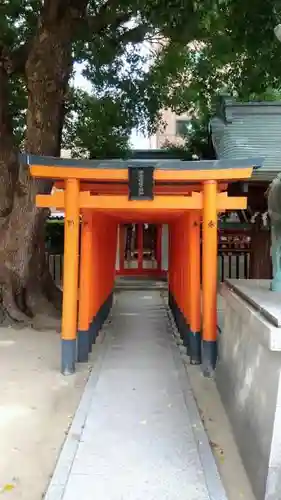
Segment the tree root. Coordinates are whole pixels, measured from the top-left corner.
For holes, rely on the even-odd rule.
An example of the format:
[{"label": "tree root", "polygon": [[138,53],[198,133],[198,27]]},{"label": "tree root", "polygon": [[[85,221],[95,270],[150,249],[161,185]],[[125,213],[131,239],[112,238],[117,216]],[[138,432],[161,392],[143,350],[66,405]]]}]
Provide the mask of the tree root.
[{"label": "tree root", "polygon": [[44,277],[44,278],[30,287],[28,293],[28,303],[34,314],[31,324],[32,327],[37,330],[53,330],[60,331],[61,317],[61,301],[62,293],[56,286],[51,277]]},{"label": "tree root", "polygon": [[15,294],[13,291],[12,286],[6,286],[2,287],[1,308],[1,324],[5,325],[5,326],[9,325],[17,327],[25,327],[30,326],[30,322],[32,315],[30,314],[31,312],[27,306],[25,309],[25,299],[21,298],[19,293]]},{"label": "tree root", "polygon": [[37,330],[51,330],[60,331],[61,319],[62,291],[58,289],[50,276],[44,276],[44,279],[36,280],[28,284],[27,288],[19,287],[15,290],[11,283],[2,286],[2,292],[0,296],[0,326],[11,326],[18,329],[19,328],[31,327]]}]

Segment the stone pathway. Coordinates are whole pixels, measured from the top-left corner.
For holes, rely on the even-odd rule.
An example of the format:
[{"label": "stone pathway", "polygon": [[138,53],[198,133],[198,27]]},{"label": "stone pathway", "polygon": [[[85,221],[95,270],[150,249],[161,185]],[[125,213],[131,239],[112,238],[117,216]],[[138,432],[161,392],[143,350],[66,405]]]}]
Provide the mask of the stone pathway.
[{"label": "stone pathway", "polygon": [[105,336],[103,343],[94,347],[99,354],[63,449],[45,499],[52,500],[227,500],[207,438],[201,422],[180,355],[172,334],[172,326],[168,319],[161,292],[156,290],[123,291],[117,294],[110,321],[104,328]]}]

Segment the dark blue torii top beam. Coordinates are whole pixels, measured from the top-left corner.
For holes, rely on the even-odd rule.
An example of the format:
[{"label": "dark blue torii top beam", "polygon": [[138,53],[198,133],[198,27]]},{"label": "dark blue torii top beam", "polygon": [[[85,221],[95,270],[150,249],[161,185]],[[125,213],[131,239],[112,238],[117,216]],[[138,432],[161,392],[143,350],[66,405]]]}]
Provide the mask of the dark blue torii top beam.
[{"label": "dark blue torii top beam", "polygon": [[99,160],[77,159],[56,157],[40,156],[24,153],[20,153],[19,158],[20,162],[30,166],[37,165],[57,167],[68,167],[94,169],[127,169],[130,167],[142,167],[140,168],[151,167],[161,170],[215,170],[238,169],[247,168],[251,167],[255,170],[262,167],[265,158],[254,158],[236,159],[228,160],[224,159],[218,160],[196,160],[192,161],[180,160],[157,160],[153,159],[135,160]]}]

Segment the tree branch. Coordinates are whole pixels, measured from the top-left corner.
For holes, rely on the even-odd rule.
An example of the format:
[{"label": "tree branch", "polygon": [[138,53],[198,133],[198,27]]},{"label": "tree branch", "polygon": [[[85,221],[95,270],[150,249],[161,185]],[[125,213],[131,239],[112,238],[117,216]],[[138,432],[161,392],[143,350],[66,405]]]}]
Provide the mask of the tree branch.
[{"label": "tree branch", "polygon": [[[88,15],[84,20],[80,20],[80,27],[82,24],[82,28],[86,28],[95,35],[99,35],[103,33],[107,28],[116,29],[131,19],[133,15],[133,11],[128,8],[124,10],[120,9],[120,0],[109,0],[104,4],[96,11],[94,15]],[[81,1],[79,0],[71,0],[74,1]]]},{"label": "tree branch", "polygon": [[148,33],[152,32],[152,27],[147,24],[141,24],[133,28],[125,30],[118,38],[118,42],[124,43],[128,43],[137,44],[143,42],[148,34]]},{"label": "tree branch", "polygon": [[[88,17],[86,21],[87,27],[94,35],[101,34],[109,27],[116,29],[123,24],[127,22],[131,19],[132,15],[131,13],[119,12],[120,13],[105,11],[101,12],[101,9],[97,15]],[[85,21],[83,24],[85,25]]]},{"label": "tree branch", "polygon": [[75,22],[73,23],[75,24],[86,16],[86,11],[89,0],[44,0],[41,16],[42,24],[47,27],[51,30],[53,26],[58,24],[61,21],[67,18]]},{"label": "tree branch", "polygon": [[117,12],[120,7],[120,0],[108,0],[98,11],[96,16],[94,17],[99,17],[103,18],[109,14],[109,12],[110,12],[116,16],[117,14]]},{"label": "tree branch", "polygon": [[[51,23],[58,22],[62,16],[68,14],[75,19],[76,17],[81,19],[86,8],[88,0],[45,0],[41,16],[44,23],[51,21]],[[21,46],[11,52],[5,49],[6,71],[10,74],[16,73],[20,74],[24,74],[25,66],[31,46],[33,37],[31,35],[28,40]]]}]

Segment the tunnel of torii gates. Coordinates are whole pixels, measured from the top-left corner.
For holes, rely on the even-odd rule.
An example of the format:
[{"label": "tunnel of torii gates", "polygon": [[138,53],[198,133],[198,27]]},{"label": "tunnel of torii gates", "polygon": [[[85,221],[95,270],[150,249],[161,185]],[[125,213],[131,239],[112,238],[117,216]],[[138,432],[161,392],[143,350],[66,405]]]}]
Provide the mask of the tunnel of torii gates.
[{"label": "tunnel of torii gates", "polygon": [[[111,309],[116,270],[115,266],[118,238],[118,225],[126,223],[136,223],[169,224],[168,275],[169,303],[192,364],[202,364],[204,374],[210,377],[215,367],[217,352],[217,261],[218,213],[228,210],[247,209],[247,197],[229,197],[227,193],[228,183],[246,180],[251,177],[253,169],[261,166],[262,159],[189,161],[173,160],[108,160],[79,160],[45,157],[23,154],[22,159],[30,169],[31,176],[40,179],[53,179],[58,189],[49,194],[37,194],[36,207],[56,208],[65,212],[63,291],[62,326],[61,331],[61,372],[66,375],[74,372],[76,362],[86,362],[99,332]],[[201,224],[202,228],[202,255],[200,250]]]}]

